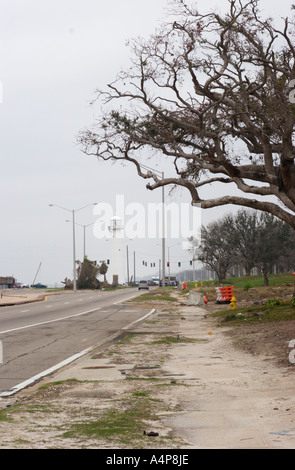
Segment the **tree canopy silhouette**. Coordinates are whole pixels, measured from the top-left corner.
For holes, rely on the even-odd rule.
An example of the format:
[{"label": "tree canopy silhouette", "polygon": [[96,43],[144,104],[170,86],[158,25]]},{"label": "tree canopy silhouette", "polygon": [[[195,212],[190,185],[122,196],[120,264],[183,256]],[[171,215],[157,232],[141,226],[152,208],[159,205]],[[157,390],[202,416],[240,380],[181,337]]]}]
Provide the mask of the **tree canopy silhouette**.
[{"label": "tree canopy silhouette", "polygon": [[[84,153],[100,159],[134,163],[140,176],[149,181],[146,188],[153,190],[164,185],[179,185],[188,189],[192,202],[198,204],[204,209],[231,204],[265,211],[279,218],[295,228],[295,159],[294,138],[295,106],[293,97],[295,85],[295,28],[293,15],[276,22],[261,15],[258,0],[229,0],[227,13],[200,12],[195,5],[181,0],[174,0],[170,18],[149,39],[131,39],[132,63],[130,69],[121,71],[113,82],[104,90],[97,92],[95,99],[103,107],[97,123],[81,131],[79,138]],[[174,173],[162,179],[154,172],[141,167],[153,153],[171,160]],[[219,197],[214,191],[215,185],[221,185],[223,192]]]}]

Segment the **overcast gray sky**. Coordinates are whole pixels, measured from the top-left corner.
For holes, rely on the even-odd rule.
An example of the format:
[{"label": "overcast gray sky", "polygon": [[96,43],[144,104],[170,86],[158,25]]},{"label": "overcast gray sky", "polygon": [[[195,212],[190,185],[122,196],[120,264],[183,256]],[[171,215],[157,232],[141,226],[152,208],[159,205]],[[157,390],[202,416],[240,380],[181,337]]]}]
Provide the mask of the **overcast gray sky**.
[{"label": "overcast gray sky", "polygon": [[[73,210],[93,202],[103,202],[114,204],[116,194],[124,194],[127,203],[136,201],[149,202],[158,202],[161,196],[160,190],[152,193],[145,189],[145,182],[137,177],[134,167],[126,168],[99,163],[94,159],[83,155],[76,142],[78,131],[92,123],[93,111],[89,105],[96,88],[104,88],[122,67],[128,67],[130,52],[126,44],[127,39],[138,36],[148,36],[165,17],[166,0],[110,0],[106,2],[101,0],[0,0],[0,78],[3,88],[3,102],[0,106],[0,122],[1,188],[0,275],[13,275],[21,282],[32,283],[40,261],[42,265],[38,281],[53,285],[72,275],[72,225],[65,222],[72,215],[57,208],[48,208],[50,202]],[[143,258],[150,262],[160,259],[161,250],[156,241],[151,245],[142,241],[128,243],[130,252],[136,250],[139,265],[137,274],[145,274],[141,267]],[[86,251],[90,259],[100,260],[109,258],[109,242],[95,238],[90,227],[87,231]],[[270,16],[289,15],[291,2],[284,0],[280,2],[264,0],[261,4]],[[84,226],[96,220],[91,207],[76,214],[76,221]],[[227,1],[201,0],[197,3],[203,11],[216,5],[221,9]],[[77,227],[77,258],[81,259],[83,255],[83,245],[82,228]],[[181,200],[189,202],[189,195],[178,191],[169,201]],[[189,259],[188,254],[178,251],[175,240],[175,259]],[[206,219],[216,217],[217,211],[209,211]]]}]

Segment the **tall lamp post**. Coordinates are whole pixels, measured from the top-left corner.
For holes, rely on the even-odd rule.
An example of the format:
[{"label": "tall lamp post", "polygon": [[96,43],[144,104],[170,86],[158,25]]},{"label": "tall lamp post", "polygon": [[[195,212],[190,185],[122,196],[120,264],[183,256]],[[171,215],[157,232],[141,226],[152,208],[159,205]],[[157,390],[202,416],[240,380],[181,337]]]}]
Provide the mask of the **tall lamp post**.
[{"label": "tall lamp post", "polygon": [[[86,253],[86,232],[85,232],[87,227],[94,225],[95,222],[85,225],[80,224],[76,222],[74,223],[77,225],[78,225],[83,228],[83,259],[85,259]],[[70,222],[70,220],[66,220],[66,222]]]},{"label": "tall lamp post", "polygon": [[72,210],[58,205],[53,204],[49,204],[50,207],[57,207],[64,210],[72,213],[73,235],[73,291],[75,292],[77,291],[76,284],[76,257],[75,238],[75,213],[87,207],[98,204],[96,203],[92,203],[81,207],[75,210],[73,208]]},{"label": "tall lamp post", "polygon": [[[165,290],[165,208],[164,204],[165,198],[164,186],[162,186],[162,291],[164,294]],[[160,171],[142,164],[140,164],[141,167],[152,171],[160,176],[163,181],[164,179],[164,172],[160,172]]]}]

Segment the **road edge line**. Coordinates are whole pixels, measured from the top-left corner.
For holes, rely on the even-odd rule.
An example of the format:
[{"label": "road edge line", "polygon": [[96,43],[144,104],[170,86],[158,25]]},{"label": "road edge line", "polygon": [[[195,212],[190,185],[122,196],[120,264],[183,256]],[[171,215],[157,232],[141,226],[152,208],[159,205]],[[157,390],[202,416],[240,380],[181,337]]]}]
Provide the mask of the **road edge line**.
[{"label": "road edge line", "polygon": [[[13,395],[36,382],[41,379],[49,375],[63,367],[71,363],[85,355],[91,351],[98,348],[102,344],[106,343],[121,333],[118,332],[97,345],[88,348],[72,356],[44,371],[21,383],[17,385],[8,391],[3,391],[5,392],[0,393],[0,399]],[[153,309],[145,315],[139,319],[122,328],[121,332],[122,331],[130,328],[136,323],[143,320],[149,316],[157,310]]]}]

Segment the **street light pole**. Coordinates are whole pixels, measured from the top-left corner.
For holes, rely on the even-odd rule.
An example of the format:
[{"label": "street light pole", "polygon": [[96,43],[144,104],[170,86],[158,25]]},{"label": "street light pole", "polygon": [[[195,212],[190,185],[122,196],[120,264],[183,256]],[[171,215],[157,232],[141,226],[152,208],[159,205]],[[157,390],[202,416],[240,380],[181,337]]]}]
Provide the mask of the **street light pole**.
[{"label": "street light pole", "polygon": [[76,291],[76,260],[75,241],[75,212],[76,211],[72,210],[72,214],[73,232],[73,289],[75,293]]},{"label": "street light pole", "polygon": [[[165,197],[164,184],[162,187],[162,291],[164,294],[165,290]],[[151,170],[159,175],[161,175],[162,180],[164,180],[164,172],[160,172],[160,171],[142,164],[140,164],[141,167],[147,169],[147,170]],[[161,275],[159,271],[159,273],[159,278]]]},{"label": "street light pole", "polygon": [[[164,185],[162,188],[162,291],[164,294],[165,290],[165,208],[164,204],[165,198]],[[164,181],[164,172],[162,172],[162,178]]]},{"label": "street light pole", "polygon": [[[86,225],[78,224],[80,223],[75,222],[75,225],[78,225],[83,228],[83,260],[85,259],[86,253],[86,228],[90,226],[94,225],[94,222]],[[70,222],[70,220],[66,220],[66,222]]]},{"label": "street light pole", "polygon": [[49,204],[50,207],[57,207],[72,213],[73,235],[73,290],[76,294],[77,289],[76,284],[76,257],[75,238],[75,213],[87,207],[98,204],[96,203],[92,203],[81,207],[80,208],[75,210],[73,208],[72,210],[58,205],[53,204]]}]

